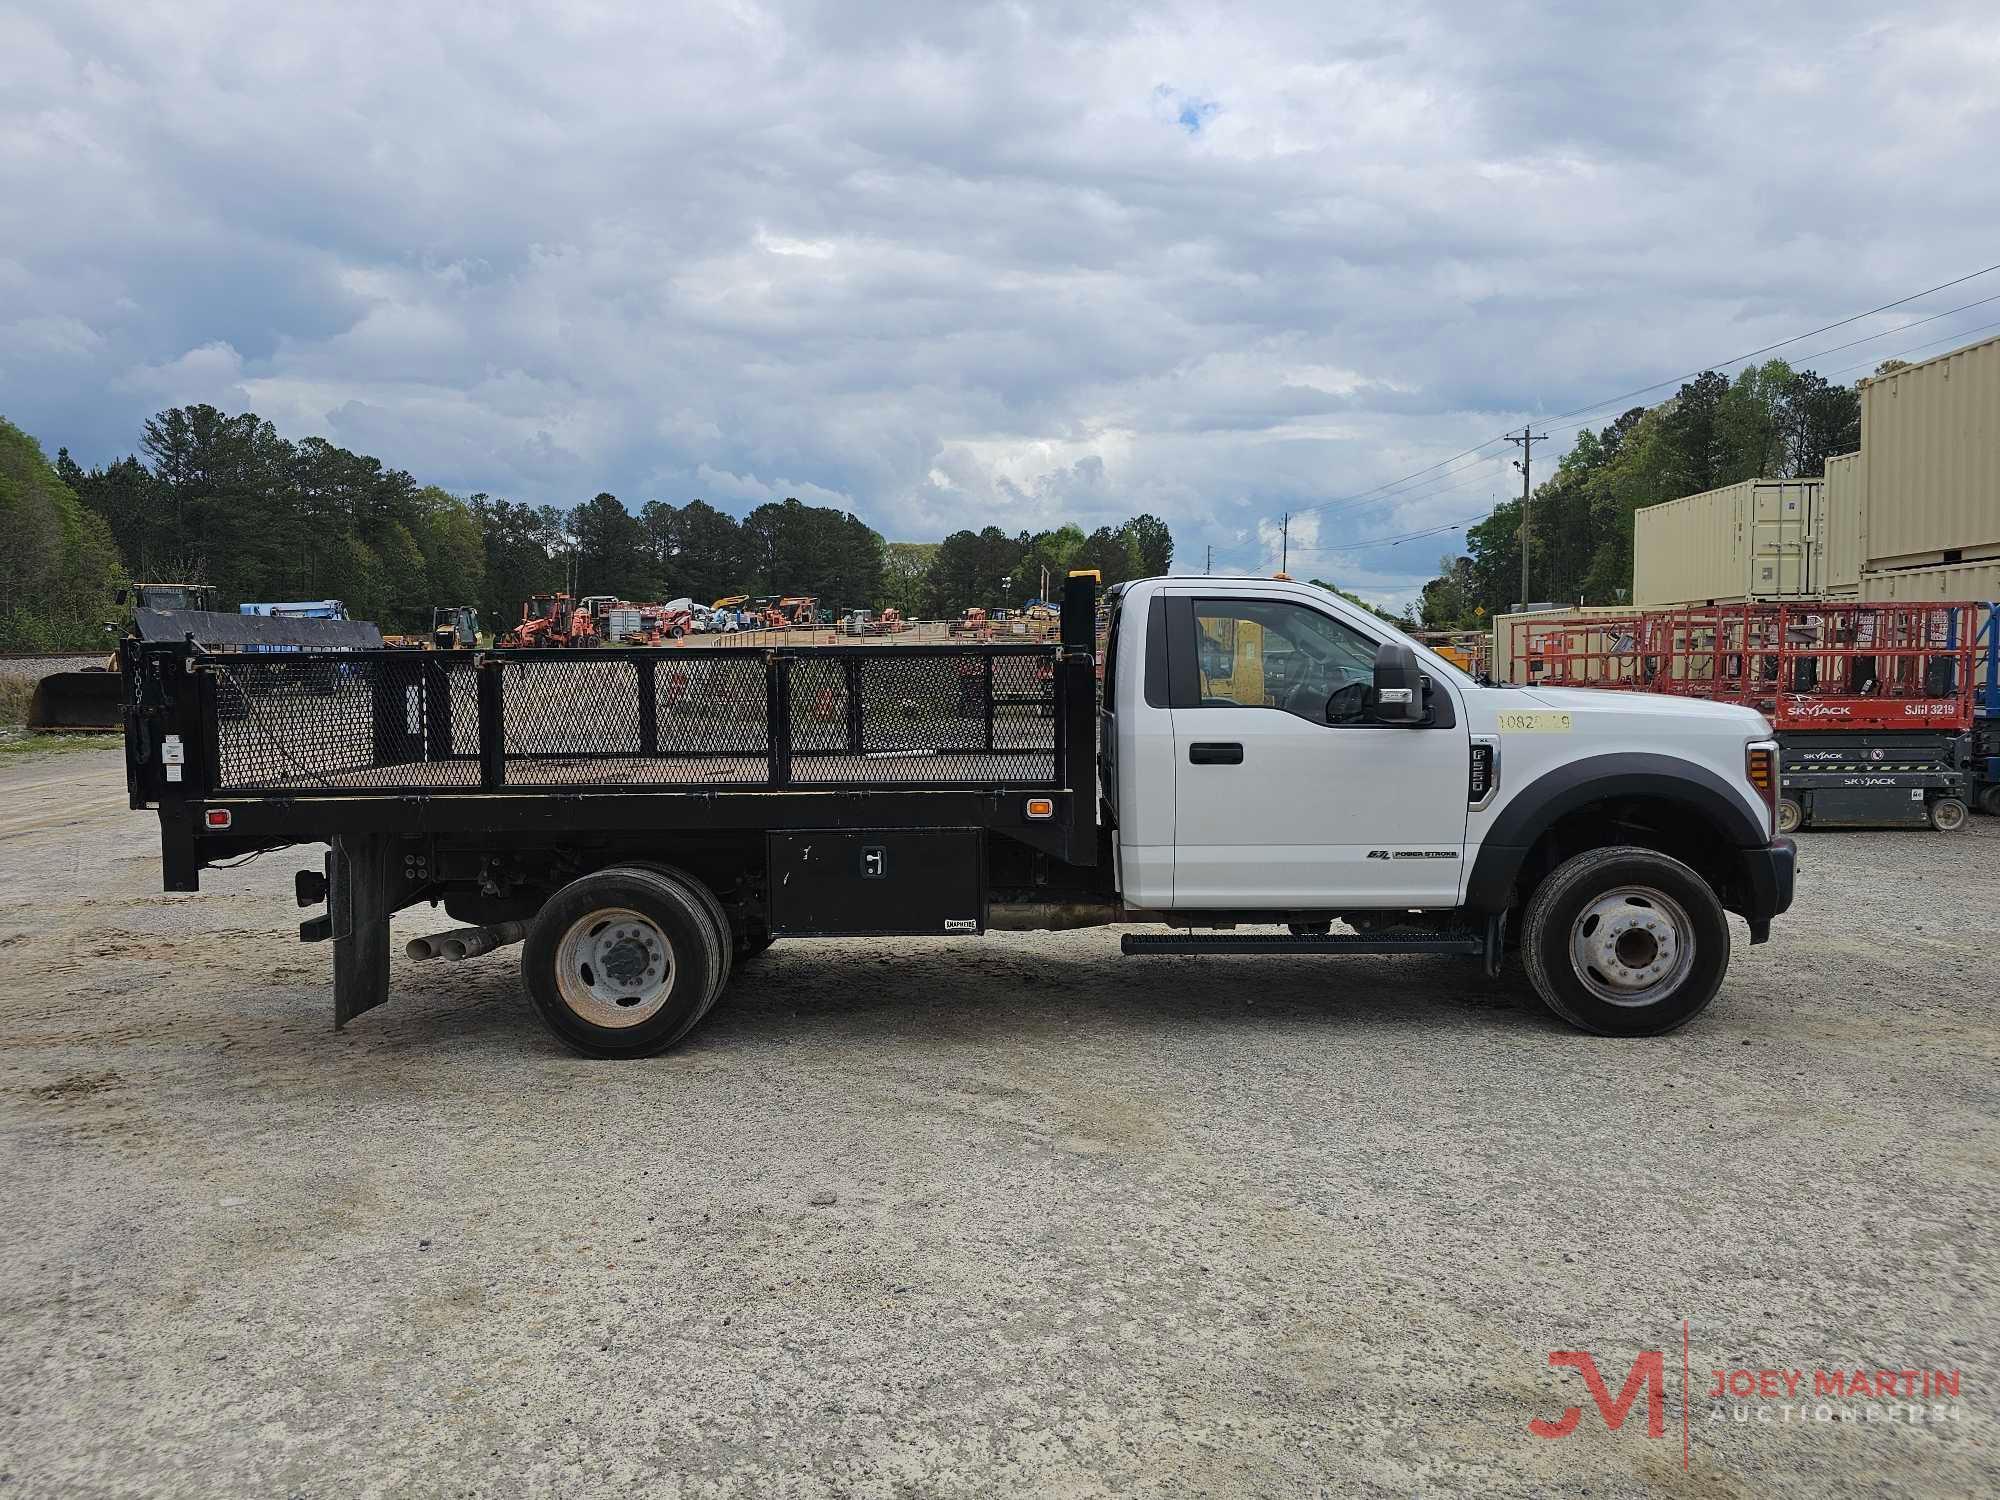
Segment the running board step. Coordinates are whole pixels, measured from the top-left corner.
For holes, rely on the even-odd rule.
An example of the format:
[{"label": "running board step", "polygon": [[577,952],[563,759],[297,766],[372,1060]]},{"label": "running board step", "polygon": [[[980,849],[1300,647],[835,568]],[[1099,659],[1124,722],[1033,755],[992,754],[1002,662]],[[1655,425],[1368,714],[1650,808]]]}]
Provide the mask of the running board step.
[{"label": "running board step", "polygon": [[1186,954],[1369,954],[1386,955],[1423,953],[1480,956],[1488,950],[1484,939],[1472,934],[1449,937],[1372,937],[1361,935],[1296,936],[1288,934],[1248,934],[1224,933],[1177,935],[1124,935],[1120,942],[1125,955]]}]

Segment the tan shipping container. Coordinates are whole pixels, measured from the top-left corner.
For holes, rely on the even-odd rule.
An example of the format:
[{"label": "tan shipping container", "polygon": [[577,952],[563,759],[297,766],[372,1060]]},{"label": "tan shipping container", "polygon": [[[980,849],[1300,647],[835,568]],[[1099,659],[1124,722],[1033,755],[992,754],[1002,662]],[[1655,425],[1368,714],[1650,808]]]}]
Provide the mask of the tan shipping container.
[{"label": "tan shipping container", "polygon": [[1946,562],[1947,551],[1957,551],[1963,559],[2000,557],[2000,338],[1993,338],[1860,383],[1864,561],[1869,569]]},{"label": "tan shipping container", "polygon": [[1579,622],[1610,616],[1630,616],[1634,609],[1624,606],[1565,606],[1542,610],[1519,611],[1494,616],[1494,646],[1489,659],[1493,662],[1492,680],[1498,683],[1526,683],[1531,679],[1525,663],[1517,649],[1517,638],[1527,636],[1530,632],[1514,630],[1515,622],[1571,620]]},{"label": "tan shipping container", "polygon": [[2000,600],[2000,558],[1984,561],[1892,570],[1872,570],[1861,575],[1861,598],[1871,600],[1922,602],[1967,600],[1984,601]]},{"label": "tan shipping container", "polygon": [[1815,526],[1817,562],[1814,579],[1828,597],[1849,597],[1859,590],[1862,569],[1861,528],[1864,500],[1862,492],[1863,473],[1858,452],[1836,456],[1827,461],[1818,519]]},{"label": "tan shipping container", "polygon": [[[1877,571],[1863,574],[1861,596],[1866,599],[1917,602],[1952,601],[2000,601],[2000,558],[1983,562],[1947,564],[1911,569]],[[1976,635],[1975,682],[1984,684],[1990,639],[1984,635],[1986,626],[1983,620],[1973,628],[1981,633]]]},{"label": "tan shipping container", "polygon": [[1817,479],[1761,480],[1747,481],[1637,510],[1634,520],[1634,603],[1642,608],[1698,603],[1812,597],[1822,590],[1815,574],[1815,527],[1821,511],[1823,482]]}]

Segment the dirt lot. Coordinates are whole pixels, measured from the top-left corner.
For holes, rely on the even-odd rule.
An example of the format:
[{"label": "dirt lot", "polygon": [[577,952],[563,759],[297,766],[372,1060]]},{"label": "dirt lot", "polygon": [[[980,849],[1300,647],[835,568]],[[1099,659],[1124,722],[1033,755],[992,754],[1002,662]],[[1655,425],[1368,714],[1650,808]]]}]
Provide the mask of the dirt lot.
[{"label": "dirt lot", "polygon": [[[1723,998],[1682,1035],[1633,1044],[1580,1037],[1456,960],[1119,959],[1115,934],[779,946],[746,973],[687,1047],[645,1064],[593,1064],[562,1053],[529,1016],[511,956],[397,968],[392,1004],[332,1033],[325,949],[293,944],[289,854],[205,878],[201,895],[161,895],[154,820],[125,810],[117,755],[9,756],[0,783],[0,1494],[482,1495],[1771,1494],[1993,1494],[2000,1295],[1995,1286],[1997,822],[1956,834],[1808,834],[1798,905],[1767,947],[1740,947]],[[1912,1423],[1907,1402],[1707,1401],[1717,1367],[1806,1371],[1960,1369],[1958,1400]],[[1550,1350],[1592,1350],[1614,1397],[1642,1350],[1663,1353],[1663,1436],[1649,1437],[1644,1394],[1615,1434]],[[1582,1408],[1574,1436],[1544,1441],[1527,1422]],[[452,925],[421,912],[398,930]]]}]

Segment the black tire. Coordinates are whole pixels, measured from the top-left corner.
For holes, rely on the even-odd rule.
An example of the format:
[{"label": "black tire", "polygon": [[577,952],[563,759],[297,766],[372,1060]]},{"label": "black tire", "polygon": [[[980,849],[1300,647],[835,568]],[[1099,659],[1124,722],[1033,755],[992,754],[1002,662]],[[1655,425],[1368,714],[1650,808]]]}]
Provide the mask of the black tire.
[{"label": "black tire", "polygon": [[1927,810],[1930,827],[1941,832],[1952,832],[1963,828],[1969,818],[1969,810],[1965,802],[1955,797],[1945,797],[1932,802]]},{"label": "black tire", "polygon": [[674,866],[654,861],[634,861],[631,867],[650,871],[678,884],[703,904],[720,936],[720,963],[714,987],[703,1009],[703,1013],[713,1006],[730,979],[736,954],[739,948],[724,908],[711,889],[696,877]]},{"label": "black tire", "polygon": [[1805,820],[1802,805],[1795,799],[1783,796],[1777,803],[1775,818],[1775,829],[1778,834],[1787,835],[1798,831],[1804,826]]},{"label": "black tire", "polygon": [[1532,987],[1551,1011],[1580,1029],[1599,1035],[1629,1037],[1663,1034],[1684,1024],[1711,1003],[1727,971],[1731,939],[1724,910],[1708,884],[1688,866],[1663,854],[1636,846],[1589,850],[1563,863],[1536,888],[1523,918],[1522,957]]},{"label": "black tire", "polygon": [[2000,782],[1985,788],[1980,795],[1978,805],[1983,812],[1989,815],[2000,817]]},{"label": "black tire", "polygon": [[[646,1056],[661,1052],[685,1036],[708,1010],[727,970],[727,928],[718,929],[711,906],[680,881],[650,869],[622,866],[587,875],[562,888],[542,907],[523,946],[523,978],[538,1014],[561,1041],[582,1054],[606,1058]],[[590,957],[604,957],[607,944],[616,963],[645,965],[635,982],[644,983],[659,969],[663,976],[629,1001],[612,993],[619,985],[608,966],[601,978]]]}]

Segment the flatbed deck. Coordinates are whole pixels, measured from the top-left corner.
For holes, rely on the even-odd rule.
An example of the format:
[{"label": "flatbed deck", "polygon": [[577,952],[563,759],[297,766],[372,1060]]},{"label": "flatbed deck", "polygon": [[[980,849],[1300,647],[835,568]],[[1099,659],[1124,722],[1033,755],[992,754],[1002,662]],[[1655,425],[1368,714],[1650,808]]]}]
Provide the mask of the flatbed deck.
[{"label": "flatbed deck", "polygon": [[[160,807],[169,888],[193,889],[200,867],[241,853],[366,831],[684,830],[847,826],[862,804],[884,826],[1008,827],[1033,846],[1090,860],[1095,848],[1094,686],[1088,660],[1065,661],[1059,644],[1009,642],[928,646],[589,650],[335,651],[292,655],[209,651],[185,642],[131,641],[124,649],[132,805]],[[1030,794],[1041,798],[1033,820],[1023,810]]]}]

